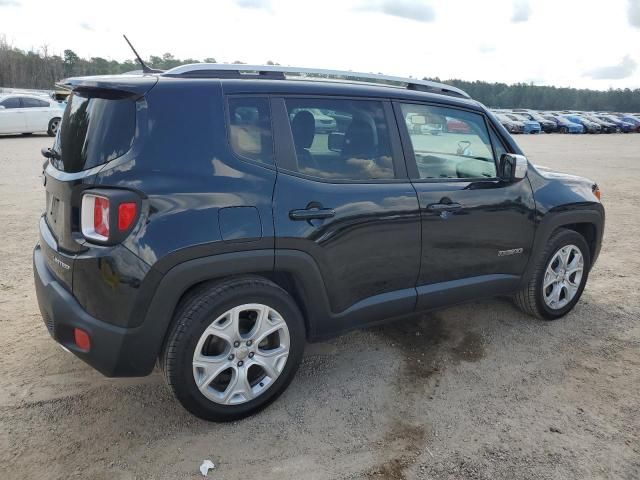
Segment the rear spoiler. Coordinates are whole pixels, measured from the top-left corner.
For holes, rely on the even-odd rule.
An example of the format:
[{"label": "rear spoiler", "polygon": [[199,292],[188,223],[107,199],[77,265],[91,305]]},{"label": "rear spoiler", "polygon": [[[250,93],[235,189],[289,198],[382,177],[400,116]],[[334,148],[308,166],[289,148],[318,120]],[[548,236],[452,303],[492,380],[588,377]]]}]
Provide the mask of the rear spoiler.
[{"label": "rear spoiler", "polygon": [[98,96],[115,97],[123,98],[132,96],[135,97],[140,97],[144,95],[154,87],[158,81],[157,75],[112,75],[110,76],[98,76],[76,77],[65,79],[58,83],[74,91],[84,91]]}]

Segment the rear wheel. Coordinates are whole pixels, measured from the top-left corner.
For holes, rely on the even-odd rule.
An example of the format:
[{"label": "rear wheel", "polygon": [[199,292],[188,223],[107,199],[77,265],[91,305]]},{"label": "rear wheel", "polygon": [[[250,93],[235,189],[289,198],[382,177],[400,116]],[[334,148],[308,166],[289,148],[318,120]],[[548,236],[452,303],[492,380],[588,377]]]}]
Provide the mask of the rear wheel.
[{"label": "rear wheel", "polygon": [[586,284],[590,267],[590,251],[583,236],[572,230],[561,229],[552,236],[537,262],[535,269],[527,285],[516,295],[515,300],[517,304],[524,312],[545,320],[553,320],[564,316],[573,308],[580,298]]},{"label": "rear wheel", "polygon": [[160,362],[167,381],[177,398],[188,411],[203,419],[217,421],[230,421],[248,416],[264,408],[284,391],[294,376],[302,357],[305,339],[302,315],[292,298],[280,287],[261,277],[244,277],[201,287],[185,300],[177,311],[174,326],[170,334]]},{"label": "rear wheel", "polygon": [[61,118],[52,118],[49,123],[47,132],[49,136],[53,136],[52,137],[56,135],[59,128]]},{"label": "rear wheel", "polygon": [[560,132],[564,134],[567,134],[568,132],[568,128],[565,126],[563,126],[560,128]]}]

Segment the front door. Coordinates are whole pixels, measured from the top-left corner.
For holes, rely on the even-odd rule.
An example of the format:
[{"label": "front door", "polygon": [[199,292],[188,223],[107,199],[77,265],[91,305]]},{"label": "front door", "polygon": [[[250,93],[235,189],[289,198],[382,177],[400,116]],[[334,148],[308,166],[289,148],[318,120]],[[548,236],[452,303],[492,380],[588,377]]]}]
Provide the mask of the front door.
[{"label": "front door", "polygon": [[0,109],[0,133],[22,133],[27,132],[26,128],[25,115],[21,105],[19,97],[8,97],[0,101]]},{"label": "front door", "polygon": [[417,285],[418,295],[418,308],[429,308],[478,297],[509,293],[515,289],[525,268],[534,236],[534,216],[535,206],[531,187],[527,179],[513,183],[507,183],[497,178],[497,160],[505,148],[486,117],[480,112],[427,104],[399,103],[394,105],[407,155],[407,167],[418,195],[422,221],[422,244],[421,267]]},{"label": "front door", "polygon": [[311,257],[320,271],[330,306],[330,318],[324,319],[320,328],[332,331],[350,328],[357,324],[411,312],[415,305],[415,287],[420,261],[420,221],[416,193],[407,176],[391,105],[384,101],[322,97],[318,98],[279,98],[272,101],[276,138],[287,139],[277,145],[278,174],[274,194],[274,210],[276,241],[276,264],[279,251],[284,249],[300,251]]}]

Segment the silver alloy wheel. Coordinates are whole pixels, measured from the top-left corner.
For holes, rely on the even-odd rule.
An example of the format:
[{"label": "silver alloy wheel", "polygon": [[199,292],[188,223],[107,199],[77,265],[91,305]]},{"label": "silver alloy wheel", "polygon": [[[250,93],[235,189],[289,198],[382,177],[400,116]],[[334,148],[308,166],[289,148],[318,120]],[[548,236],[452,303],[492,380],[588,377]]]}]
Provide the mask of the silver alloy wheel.
[{"label": "silver alloy wheel", "polygon": [[580,286],[583,274],[584,266],[584,258],[579,248],[574,245],[566,245],[558,250],[553,256],[547,266],[542,287],[545,304],[550,308],[556,310],[560,309],[564,307],[573,300]]},{"label": "silver alloy wheel", "polygon": [[57,134],[58,128],[59,128],[60,120],[58,119],[54,119],[51,123],[51,131],[53,134]]},{"label": "silver alloy wheel", "polygon": [[215,403],[230,405],[245,403],[264,393],[277,379],[285,367],[290,349],[290,339],[288,327],[282,316],[274,309],[264,304],[243,304],[229,310],[212,322],[202,334],[195,348],[193,359],[193,373],[196,384],[203,395]]}]

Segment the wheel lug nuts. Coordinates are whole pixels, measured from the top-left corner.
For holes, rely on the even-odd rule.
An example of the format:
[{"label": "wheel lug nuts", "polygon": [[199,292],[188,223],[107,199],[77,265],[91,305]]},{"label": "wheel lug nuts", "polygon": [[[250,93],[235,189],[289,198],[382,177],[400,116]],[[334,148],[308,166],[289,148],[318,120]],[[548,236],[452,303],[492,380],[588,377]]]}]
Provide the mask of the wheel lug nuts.
[{"label": "wheel lug nuts", "polygon": [[242,367],[244,363],[243,361],[239,361],[237,364],[238,367]]},{"label": "wheel lug nuts", "polygon": [[239,341],[235,341],[234,343],[234,347],[237,348],[240,346],[240,342]]},{"label": "wheel lug nuts", "polygon": [[252,345],[252,341],[250,340],[249,339],[246,343],[247,346],[251,346]]},{"label": "wheel lug nuts", "polygon": [[230,354],[228,357],[229,362],[230,361],[234,359],[234,354]]},{"label": "wheel lug nuts", "polygon": [[253,358],[254,354],[254,352],[249,352],[248,356],[249,358]]}]

